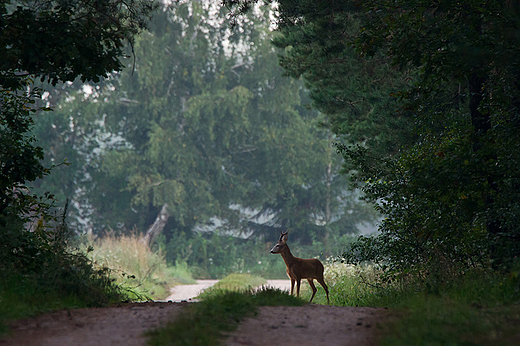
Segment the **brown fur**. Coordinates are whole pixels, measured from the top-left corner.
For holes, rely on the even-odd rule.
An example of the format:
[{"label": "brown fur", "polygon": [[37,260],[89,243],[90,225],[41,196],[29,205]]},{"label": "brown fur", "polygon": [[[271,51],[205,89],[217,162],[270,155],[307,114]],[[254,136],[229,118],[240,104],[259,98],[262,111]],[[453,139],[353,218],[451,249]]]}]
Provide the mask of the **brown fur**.
[{"label": "brown fur", "polygon": [[275,246],[271,249],[271,253],[275,254],[280,253],[286,265],[286,272],[291,281],[291,290],[290,294],[292,295],[294,291],[294,285],[297,284],[297,295],[299,298],[301,279],[307,279],[313,292],[310,301],[311,303],[317,291],[313,281],[315,279],[319,282],[326,292],[327,298],[327,302],[329,305],[329,292],[323,276],[324,268],[321,262],[317,259],[303,259],[295,257],[291,254],[290,250],[287,244],[287,232],[282,232],[279,240]]}]

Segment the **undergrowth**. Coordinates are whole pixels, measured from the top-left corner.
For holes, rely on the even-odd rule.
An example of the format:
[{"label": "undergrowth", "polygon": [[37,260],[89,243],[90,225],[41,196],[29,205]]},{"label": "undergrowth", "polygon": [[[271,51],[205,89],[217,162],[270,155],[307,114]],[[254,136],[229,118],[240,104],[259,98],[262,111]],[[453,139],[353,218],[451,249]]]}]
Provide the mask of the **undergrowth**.
[{"label": "undergrowth", "polygon": [[190,304],[181,316],[164,328],[149,333],[149,345],[157,346],[174,345],[197,345],[202,346],[223,344],[223,333],[235,330],[239,322],[246,317],[255,315],[258,306],[302,306],[305,302],[280,290],[269,288],[262,288],[258,290],[234,291],[221,291],[215,292],[197,303]]},{"label": "undergrowth", "polygon": [[[382,326],[386,335],[379,343],[385,346],[421,345],[520,345],[520,281],[519,272],[500,273],[483,269],[473,269],[458,277],[447,276],[443,283],[432,285],[427,278],[408,277],[392,281],[382,281],[383,273],[374,266],[357,266],[336,263],[326,266],[325,279],[329,287],[332,306],[357,306],[390,307],[396,318]],[[327,303],[322,287],[316,286],[319,290],[313,302],[321,304]],[[309,299],[311,291],[306,283],[302,288],[302,299]]]},{"label": "undergrowth", "polygon": [[[60,223],[53,226],[43,224],[30,231],[25,230],[25,226],[20,222],[7,223],[8,226],[0,229],[0,334],[8,332],[6,322],[10,320],[28,317],[45,312],[67,308],[94,307],[106,306],[112,303],[120,302],[128,299],[127,291],[117,285],[109,276],[109,270],[105,268],[95,268],[92,263],[83,253],[72,253],[67,244],[70,234],[63,216]],[[21,220],[13,217],[12,220]]]},{"label": "undergrowth", "polygon": [[425,289],[407,289],[401,292],[395,299],[386,301],[399,312],[400,318],[386,326],[387,336],[380,344],[385,346],[410,345],[499,345],[507,346],[520,344],[520,310],[519,279],[517,273],[507,274],[477,271],[466,275],[452,283],[448,286],[433,290]]},{"label": "undergrowth", "polygon": [[144,297],[152,299],[163,299],[167,297],[170,288],[176,285],[195,283],[190,271],[185,263],[178,263],[173,267],[167,265],[163,253],[154,252],[135,235],[122,236],[118,237],[109,234],[95,240],[90,236],[82,247],[82,251],[88,251],[88,255],[98,266],[111,268],[111,276],[117,284],[129,289],[133,294],[133,300],[140,300]]}]

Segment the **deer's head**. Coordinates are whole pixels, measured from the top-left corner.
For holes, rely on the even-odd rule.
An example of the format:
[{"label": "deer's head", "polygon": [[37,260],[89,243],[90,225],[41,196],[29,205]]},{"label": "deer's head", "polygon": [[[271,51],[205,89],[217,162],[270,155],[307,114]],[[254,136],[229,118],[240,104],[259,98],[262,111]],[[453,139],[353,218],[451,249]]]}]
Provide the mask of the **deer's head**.
[{"label": "deer's head", "polygon": [[288,237],[287,236],[288,231],[284,232],[282,230],[279,240],[273,247],[270,252],[273,254],[281,253],[284,247],[285,248],[287,246],[286,243]]}]

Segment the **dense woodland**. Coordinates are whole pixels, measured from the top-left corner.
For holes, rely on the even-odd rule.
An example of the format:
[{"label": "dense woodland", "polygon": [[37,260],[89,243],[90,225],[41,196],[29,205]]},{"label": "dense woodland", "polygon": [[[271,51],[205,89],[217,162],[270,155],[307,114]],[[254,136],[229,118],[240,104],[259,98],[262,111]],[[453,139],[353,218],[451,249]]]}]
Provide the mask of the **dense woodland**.
[{"label": "dense woodland", "polygon": [[[345,257],[351,261],[365,260],[382,261],[397,272],[441,268],[439,275],[476,266],[491,266],[496,269],[512,268],[520,252],[519,211],[517,207],[518,180],[519,110],[518,66],[519,5],[514,1],[398,1],[347,1],[343,2],[279,1],[277,24],[280,35],[273,42],[286,50],[280,60],[287,73],[305,80],[315,107],[326,115],[331,129],[339,138],[337,146],[344,156],[346,171],[385,217],[378,237],[361,239]],[[237,16],[248,11],[249,1],[227,1]]]},{"label": "dense woodland", "polygon": [[[295,244],[308,256],[333,256],[350,264],[377,263],[386,278],[412,277],[434,287],[478,267],[518,277],[520,246],[520,167],[520,5],[515,1],[388,1],[245,0],[156,2],[149,0],[65,1],[0,1],[0,270],[69,292],[73,283],[62,278],[74,273],[96,278],[100,291],[114,289],[101,271],[94,269],[87,258],[69,251],[79,234],[143,235],[161,214],[167,221],[151,247],[164,253],[169,264],[184,263],[199,268],[201,276],[218,276],[235,269],[247,270],[267,255],[268,244],[288,229]],[[377,235],[353,238],[360,226],[381,220]],[[83,282],[75,279],[73,291],[82,292]],[[265,259],[263,271],[268,271],[275,258]]]}]

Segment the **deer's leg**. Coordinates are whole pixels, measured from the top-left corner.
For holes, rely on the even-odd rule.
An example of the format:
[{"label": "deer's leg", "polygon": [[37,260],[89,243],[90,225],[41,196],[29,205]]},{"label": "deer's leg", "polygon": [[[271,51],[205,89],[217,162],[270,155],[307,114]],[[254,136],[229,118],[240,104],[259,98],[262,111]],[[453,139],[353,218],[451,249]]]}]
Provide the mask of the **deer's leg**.
[{"label": "deer's leg", "polygon": [[317,280],[321,285],[324,289],[326,293],[327,299],[327,304],[329,304],[329,293],[328,288],[324,281],[323,275],[321,275],[321,276],[317,278]]},{"label": "deer's leg", "polygon": [[293,293],[295,284],[295,281],[292,277],[291,279],[291,289],[290,294],[292,297]]},{"label": "deer's leg", "polygon": [[301,279],[298,279],[297,282],[297,297],[299,297],[300,291]]},{"label": "deer's leg", "polygon": [[313,292],[310,300],[309,303],[311,303],[317,291],[317,290],[313,282],[313,279],[307,279],[308,282],[312,290],[312,292]]}]

